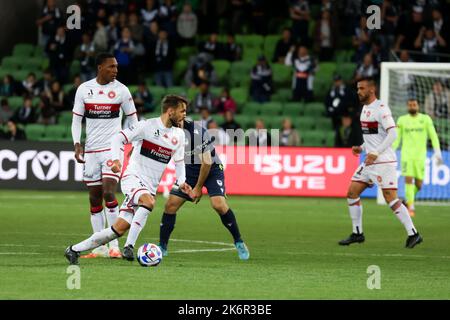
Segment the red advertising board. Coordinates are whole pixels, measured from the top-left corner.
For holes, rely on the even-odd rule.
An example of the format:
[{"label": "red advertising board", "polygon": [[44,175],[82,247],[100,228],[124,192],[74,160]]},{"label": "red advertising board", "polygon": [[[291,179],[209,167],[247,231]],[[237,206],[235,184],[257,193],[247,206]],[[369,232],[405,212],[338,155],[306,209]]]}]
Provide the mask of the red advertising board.
[{"label": "red advertising board", "polygon": [[[256,147],[235,147],[225,146],[215,148],[224,165],[225,173],[226,190],[227,194],[250,195],[308,196],[331,197],[345,197],[351,177],[359,163],[358,158],[352,155],[351,149],[331,148],[282,147],[263,150]],[[176,179],[174,165],[171,161],[163,176],[158,192],[168,191]]]}]

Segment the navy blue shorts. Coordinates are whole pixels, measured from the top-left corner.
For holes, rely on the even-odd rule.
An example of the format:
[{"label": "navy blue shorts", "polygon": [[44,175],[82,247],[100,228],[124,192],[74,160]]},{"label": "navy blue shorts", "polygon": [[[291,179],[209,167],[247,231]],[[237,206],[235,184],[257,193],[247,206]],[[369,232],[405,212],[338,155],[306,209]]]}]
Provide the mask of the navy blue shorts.
[{"label": "navy blue shorts", "polygon": [[[221,196],[226,197],[225,182],[224,173],[221,168],[213,168],[210,172],[204,184],[210,197],[217,196]],[[193,189],[196,185],[198,178],[197,174],[192,175],[189,171],[186,174],[186,181]],[[189,201],[194,201],[191,197],[183,192],[179,189],[172,188],[170,194],[172,194],[185,199]]]}]

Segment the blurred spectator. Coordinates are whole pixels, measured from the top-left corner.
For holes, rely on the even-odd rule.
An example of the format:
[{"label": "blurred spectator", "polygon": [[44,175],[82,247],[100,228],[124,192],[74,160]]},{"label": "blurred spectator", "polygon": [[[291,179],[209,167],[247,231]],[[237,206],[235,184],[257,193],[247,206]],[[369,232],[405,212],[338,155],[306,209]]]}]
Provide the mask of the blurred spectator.
[{"label": "blurred spectator", "polygon": [[4,139],[6,140],[13,141],[22,140],[26,140],[26,135],[24,131],[20,128],[18,128],[15,122],[11,120],[7,122],[7,129],[4,135]]},{"label": "blurred spectator", "polygon": [[77,47],[74,54],[75,58],[80,62],[81,73],[80,74],[82,82],[90,80],[94,78],[96,74],[96,67],[95,62],[96,50],[95,46],[88,33],[84,33],[82,36],[82,41],[81,45]]},{"label": "blurred spectator", "polygon": [[40,93],[46,92],[46,91],[50,90],[51,86],[51,84],[54,80],[53,74],[52,73],[50,69],[49,68],[45,70],[44,69],[43,78],[37,82],[37,86],[39,90]]},{"label": "blurred spectator", "polygon": [[191,87],[195,87],[199,86],[201,82],[206,81],[213,85],[217,85],[217,76],[213,66],[210,62],[210,56],[205,53],[199,53],[193,62],[191,67],[189,67],[186,73],[185,78],[186,85]]},{"label": "blurred spectator", "polygon": [[41,28],[40,33],[40,37],[39,42],[40,46],[44,47],[47,43],[49,39],[55,35],[57,27],[62,21],[62,15],[60,9],[56,5],[56,0],[47,0],[46,5],[43,9],[40,18],[36,22],[37,26]]},{"label": "blurred spectator", "polygon": [[66,109],[70,111],[72,106],[65,106],[64,103],[65,99],[65,95],[62,89],[60,82],[56,81],[54,81],[51,86],[51,89],[45,93],[49,101],[51,108],[53,108],[58,113],[65,110]]},{"label": "blurred spectator", "polygon": [[354,122],[350,114],[344,113],[340,119],[341,123],[335,129],[335,147],[347,147],[358,146],[362,144],[362,135],[358,130],[358,126],[356,122]]},{"label": "blurred spectator", "polygon": [[272,71],[265,57],[266,56],[259,56],[257,64],[252,68],[251,73],[251,77],[250,94],[253,100],[257,102],[263,103],[269,101],[273,91]]},{"label": "blurred spectator", "polygon": [[212,121],[214,121],[212,117],[211,116],[210,109],[206,106],[201,106],[197,109],[199,110],[200,118],[200,125],[205,128],[208,128],[209,123]]},{"label": "blurred spectator", "polygon": [[348,89],[345,85],[340,75],[335,75],[333,79],[334,81],[333,85],[326,97],[325,102],[326,111],[326,115],[332,119],[334,129],[336,129],[340,126],[341,120],[341,116],[348,111],[349,106],[352,104],[351,98],[351,94]]},{"label": "blurred spectator", "polygon": [[442,82],[438,80],[433,85],[432,91],[425,97],[424,107],[425,113],[429,115],[433,118],[449,118],[450,100],[450,91]]},{"label": "blurred spectator", "polygon": [[245,23],[245,18],[246,10],[245,12],[246,5],[246,1],[244,0],[231,0],[231,6],[230,11],[231,15],[230,19],[231,23],[231,32],[234,34],[238,34],[242,33],[242,28]]},{"label": "blurred spectator", "polygon": [[2,125],[6,124],[11,117],[12,117],[13,113],[10,107],[7,99],[3,98],[0,102],[0,125]]},{"label": "blurred spectator", "polygon": [[211,140],[215,146],[225,145],[229,145],[230,141],[230,137],[227,134],[222,128],[218,127],[217,123],[213,120],[209,122],[207,127],[209,135],[211,136]]},{"label": "blurred spectator", "polygon": [[394,49],[398,51],[399,49],[415,50],[414,44],[417,37],[420,31],[423,26],[423,7],[415,5],[412,9],[411,13],[409,14],[406,13],[400,16],[398,23],[398,34],[396,40]]},{"label": "blurred spectator", "polygon": [[377,39],[372,42],[370,54],[372,55],[373,66],[374,65],[376,69],[380,70],[382,61],[387,61],[389,60],[387,55],[382,50],[382,48],[380,43]]},{"label": "blurred spectator", "polygon": [[313,58],[309,56],[308,49],[304,46],[300,46],[294,54],[295,49],[291,49],[285,59],[285,64],[289,66],[293,66],[294,70],[293,95],[293,101],[299,101],[303,100],[307,102],[311,101],[313,98],[313,87],[314,75],[316,67],[316,64]]},{"label": "blurred spectator", "polygon": [[424,55],[423,55],[421,60],[427,62],[438,62],[440,58],[434,54],[444,51],[447,45],[446,41],[439,35],[441,34],[436,33],[432,27],[422,27],[416,39],[414,44],[415,48],[421,50]]},{"label": "blurred spectator", "polygon": [[223,46],[222,50],[221,50],[223,53],[221,58],[229,61],[232,62],[236,61],[241,59],[242,50],[240,46],[235,42],[235,38],[233,34],[228,34],[227,37],[227,41]]},{"label": "blurred spectator", "polygon": [[287,118],[285,118],[282,123],[282,128],[280,136],[280,141],[279,145],[282,146],[296,146],[300,145],[300,137],[297,131],[293,128],[292,124],[291,119]]},{"label": "blurred spectator", "polygon": [[128,24],[128,17],[126,13],[124,12],[120,12],[118,16],[118,26],[120,30],[122,30],[129,27]]},{"label": "blurred spectator", "polygon": [[198,113],[200,107],[207,107],[210,113],[214,113],[214,98],[212,94],[210,93],[209,88],[209,83],[206,81],[204,81],[200,83],[199,87],[199,91],[195,96],[193,100],[192,105],[194,109],[194,112]]},{"label": "blurred spectator", "polygon": [[410,57],[409,52],[406,50],[401,50],[399,56],[400,62],[413,62],[413,61]]},{"label": "blurred spectator", "polygon": [[49,57],[50,63],[50,68],[57,79],[63,83],[65,83],[68,76],[69,66],[72,58],[71,47],[66,36],[65,27],[61,26],[57,28],[56,35],[50,39],[47,45],[46,50]]},{"label": "blurred spectator", "polygon": [[32,104],[32,99],[29,97],[25,97],[23,106],[18,109],[11,118],[14,122],[25,125],[27,124],[34,123],[36,119],[36,111]]},{"label": "blurred spectator", "polygon": [[37,122],[40,124],[48,125],[57,123],[56,122],[56,112],[55,108],[51,105],[48,97],[44,95],[42,95],[39,102],[38,107],[39,113],[39,117]]},{"label": "blurred spectator", "polygon": [[364,57],[363,61],[364,62],[357,66],[355,73],[355,82],[356,82],[362,78],[371,77],[378,78],[379,74],[379,70],[373,65],[372,55],[368,52]]},{"label": "blurred spectator", "polygon": [[381,42],[382,50],[387,51],[391,49],[394,45],[395,41],[395,37],[399,15],[399,10],[396,4],[391,0],[385,0],[382,4],[381,19],[382,17],[382,27],[380,31],[379,38]]},{"label": "blurred spectator", "polygon": [[221,54],[221,45],[217,40],[218,35],[216,33],[212,33],[209,37],[209,39],[205,42],[200,43],[199,48],[199,52],[204,53],[210,55],[210,59],[219,58],[220,52]]},{"label": "blurred spectator", "polygon": [[285,28],[282,33],[282,38],[278,41],[276,45],[272,62],[284,64],[285,58],[290,49],[294,44],[294,42],[292,38],[291,30],[289,28]]},{"label": "blurred spectator", "polygon": [[81,85],[82,81],[80,75],[75,75],[73,82],[73,86],[72,87],[67,94],[66,97],[67,108],[69,108],[73,107],[75,98],[76,92],[79,86]]},{"label": "blurred spectator", "polygon": [[355,52],[353,59],[354,62],[358,63],[362,62],[363,58],[370,50],[371,44],[371,40],[370,36],[371,32],[367,27],[367,18],[364,16],[362,16],[359,21],[359,23],[354,29],[354,33],[352,37],[352,41]]},{"label": "blurred spectator", "polygon": [[158,6],[158,1],[156,0],[146,0],[145,3],[145,7],[141,9],[141,14],[144,24],[148,25],[148,26],[153,22],[157,20],[158,16],[159,9]]},{"label": "blurred spectator", "polygon": [[140,82],[138,86],[138,88],[137,92],[135,92],[133,96],[135,105],[137,110],[140,114],[142,113],[151,112],[155,110],[155,106],[153,103],[153,97],[150,91],[147,87],[145,82]]},{"label": "blurred spectator", "polygon": [[248,136],[249,146],[271,146],[271,136],[266,128],[262,119],[257,119],[255,122],[255,129],[253,129],[249,132]]},{"label": "blurred spectator", "polygon": [[450,41],[450,27],[448,21],[449,20],[444,19],[442,13],[438,8],[434,8],[432,11],[432,17],[434,32],[442,37],[448,45]]},{"label": "blurred spectator", "polygon": [[331,16],[329,11],[323,11],[321,16],[321,20],[316,24],[315,33],[315,45],[316,49],[319,53],[319,61],[329,61],[333,58],[335,42],[335,34],[336,30],[331,21]]},{"label": "blurred spectator", "polygon": [[106,30],[108,38],[108,48],[112,47],[119,41],[120,37],[120,29],[118,25],[116,16],[114,15],[110,15],[108,19],[108,25],[106,26]]},{"label": "blurred spectator", "polygon": [[184,45],[191,45],[195,44],[195,37],[197,33],[197,29],[198,21],[196,14],[192,10],[192,5],[189,3],[185,3],[183,6],[183,11],[179,16],[177,20],[177,31],[182,40]]},{"label": "blurred spectator", "polygon": [[162,3],[159,8],[158,15],[158,20],[160,25],[162,29],[165,29],[168,33],[170,37],[172,37],[176,35],[176,29],[177,11],[177,7],[173,2],[173,0],[163,0]]},{"label": "blurred spectator", "polygon": [[99,52],[103,52],[108,50],[108,45],[109,47],[108,40],[108,35],[107,30],[105,26],[101,20],[98,20],[96,24],[96,29],[94,34],[93,41],[94,46]]},{"label": "blurred spectator", "polygon": [[16,86],[14,78],[9,74],[8,74],[3,77],[3,81],[0,87],[0,96],[8,96],[6,97],[13,96],[16,92]]},{"label": "blurred spectator", "polygon": [[27,77],[22,83],[22,87],[24,94],[31,96],[35,96],[39,95],[39,88],[37,87],[37,83],[35,74],[32,72],[30,73],[29,73]]},{"label": "blurred spectator", "polygon": [[163,30],[159,30],[159,37],[155,45],[155,49],[154,54],[155,58],[154,60],[155,82],[158,86],[170,87],[173,86],[173,66],[175,59],[175,48],[169,40],[167,31]]},{"label": "blurred spectator", "polygon": [[139,18],[137,14],[135,13],[131,13],[128,18],[129,18],[129,24],[128,26],[130,30],[131,34],[131,38],[136,42],[141,43],[143,42],[143,38],[144,28],[139,22]]},{"label": "blurred spectator", "polygon": [[150,54],[150,59],[148,60],[152,60],[154,58],[153,54],[154,55],[156,44],[159,38],[159,26],[157,22],[153,21],[148,28],[147,25],[144,29],[143,37],[143,43],[146,50],[146,52]]},{"label": "blurred spectator", "polygon": [[310,18],[310,11],[309,4],[307,0],[292,0],[290,7],[290,16],[293,22],[292,25],[292,30],[294,41],[298,41],[307,46],[309,40],[308,37],[308,30]]},{"label": "blurred spectator", "polygon": [[230,90],[227,88],[223,88],[223,89],[220,95],[215,101],[215,109],[216,109],[218,113],[224,113],[228,111],[230,111],[234,113],[237,111],[237,107],[236,103],[230,94]]},{"label": "blurred spectator", "polygon": [[131,33],[129,28],[123,28],[121,33],[121,37],[119,41],[115,44],[114,49],[114,54],[118,64],[119,68],[118,73],[118,77],[120,81],[127,85],[131,83],[133,75],[133,55],[135,47],[134,41],[131,38]]},{"label": "blurred spectator", "polygon": [[234,113],[230,111],[228,111],[224,113],[224,121],[221,125],[221,128],[225,130],[236,130],[241,129],[241,125],[237,122],[236,121],[234,117]]}]

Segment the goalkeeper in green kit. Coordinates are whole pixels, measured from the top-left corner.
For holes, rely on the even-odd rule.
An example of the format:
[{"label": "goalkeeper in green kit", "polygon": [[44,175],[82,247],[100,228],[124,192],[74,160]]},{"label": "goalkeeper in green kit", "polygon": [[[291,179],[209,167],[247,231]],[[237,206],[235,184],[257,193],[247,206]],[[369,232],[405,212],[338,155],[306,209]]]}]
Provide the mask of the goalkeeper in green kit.
[{"label": "goalkeeper in green kit", "polygon": [[414,204],[415,196],[422,186],[425,170],[425,166],[427,150],[427,140],[430,139],[434,150],[434,157],[439,165],[443,163],[438,137],[430,116],[419,112],[419,105],[417,100],[413,98],[408,100],[408,114],[400,117],[397,122],[398,132],[397,138],[393,145],[394,150],[398,148],[401,143],[401,173],[405,178],[405,197],[410,216],[415,216],[415,211]]}]

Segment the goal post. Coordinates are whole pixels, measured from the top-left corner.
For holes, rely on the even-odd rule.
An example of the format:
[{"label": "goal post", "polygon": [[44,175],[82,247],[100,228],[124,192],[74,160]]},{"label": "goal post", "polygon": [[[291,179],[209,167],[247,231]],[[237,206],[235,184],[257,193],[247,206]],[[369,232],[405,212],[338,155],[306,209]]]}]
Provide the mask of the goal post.
[{"label": "goal post", "polygon": [[[390,106],[395,121],[402,115],[407,114],[407,100],[412,97],[418,100],[420,108],[420,112],[429,114],[433,120],[440,142],[444,164],[439,166],[432,156],[433,151],[429,142],[423,189],[417,195],[417,203],[423,202],[437,204],[450,205],[450,159],[449,155],[450,139],[450,63],[382,62],[381,67],[380,90],[380,99]],[[399,196],[404,195],[404,178],[399,176]],[[385,203],[380,189],[377,191],[377,203],[381,204]]]}]

